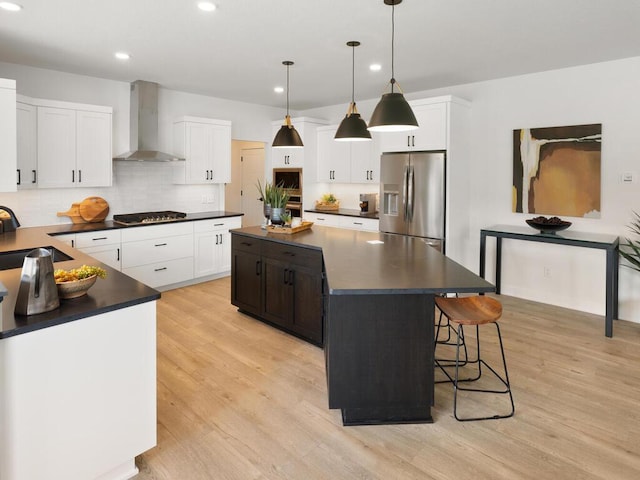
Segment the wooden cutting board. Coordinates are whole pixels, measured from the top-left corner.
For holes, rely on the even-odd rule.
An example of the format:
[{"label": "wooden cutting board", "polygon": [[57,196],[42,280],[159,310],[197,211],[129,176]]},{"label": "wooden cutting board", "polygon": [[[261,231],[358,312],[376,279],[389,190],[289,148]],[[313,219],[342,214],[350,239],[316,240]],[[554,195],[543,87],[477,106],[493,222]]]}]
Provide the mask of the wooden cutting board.
[{"label": "wooden cutting board", "polygon": [[109,205],[102,197],[87,197],[79,204],[79,212],[81,217],[87,222],[102,222],[107,216],[109,212]]}]

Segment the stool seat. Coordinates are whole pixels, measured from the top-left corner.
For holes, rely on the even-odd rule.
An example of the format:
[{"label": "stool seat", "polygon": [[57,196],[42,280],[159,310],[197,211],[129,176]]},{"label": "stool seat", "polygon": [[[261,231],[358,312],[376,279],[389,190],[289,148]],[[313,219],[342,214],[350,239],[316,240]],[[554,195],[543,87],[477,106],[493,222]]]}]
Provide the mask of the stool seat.
[{"label": "stool seat", "polygon": [[435,302],[437,306],[445,315],[449,320],[462,325],[480,325],[495,322],[502,316],[502,307],[501,303],[493,298],[486,296],[472,296],[470,297],[451,298],[441,297],[436,297]]}]

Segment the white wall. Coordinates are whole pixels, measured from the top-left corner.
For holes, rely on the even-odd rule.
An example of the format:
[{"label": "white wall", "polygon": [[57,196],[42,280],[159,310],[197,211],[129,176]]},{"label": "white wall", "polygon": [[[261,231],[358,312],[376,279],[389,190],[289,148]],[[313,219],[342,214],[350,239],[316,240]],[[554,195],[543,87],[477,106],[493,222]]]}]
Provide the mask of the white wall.
[{"label": "white wall", "polygon": [[[479,229],[494,224],[523,225],[528,215],[511,213],[512,153],[512,130],[521,128],[603,123],[602,160],[602,210],[600,219],[571,218],[573,230],[628,236],[627,225],[634,209],[640,211],[640,167],[638,162],[637,133],[640,123],[640,95],[637,90],[640,77],[640,57],[622,60],[408,94],[406,98],[415,99],[451,94],[472,102],[471,170],[471,239],[468,256],[474,260],[469,267],[478,271]],[[604,252],[572,247],[565,247],[507,240],[503,242],[503,293],[604,315],[605,299],[604,265]],[[620,268],[619,318],[640,322],[640,273]],[[299,114],[324,118],[337,123],[343,117],[346,104],[305,111]],[[368,119],[377,99],[357,103],[364,119]],[[619,176],[624,172],[635,172],[636,183],[622,184]],[[544,277],[544,268],[550,269],[551,277]]]},{"label": "white wall", "polygon": [[[6,205],[13,209],[23,226],[48,225],[59,223],[69,223],[69,217],[57,217],[55,212],[68,210],[73,203],[94,195],[104,197],[110,204],[110,219],[113,214],[168,209],[189,212],[220,210],[225,208],[223,185],[172,185],[172,169],[175,165],[159,163],[114,162],[113,186],[107,188],[49,189],[26,190],[15,193],[0,193],[0,205]],[[30,97],[109,106],[113,107],[113,155],[129,151],[129,109],[130,87],[128,83],[0,62],[0,78],[11,78],[17,80],[17,93]],[[232,138],[237,139],[271,142],[271,121],[284,116],[284,109],[255,105],[165,89],[161,87],[159,91],[159,141],[161,150],[172,152],[172,123],[175,118],[186,115],[232,120]],[[214,196],[214,203],[202,204],[202,196]]]}]

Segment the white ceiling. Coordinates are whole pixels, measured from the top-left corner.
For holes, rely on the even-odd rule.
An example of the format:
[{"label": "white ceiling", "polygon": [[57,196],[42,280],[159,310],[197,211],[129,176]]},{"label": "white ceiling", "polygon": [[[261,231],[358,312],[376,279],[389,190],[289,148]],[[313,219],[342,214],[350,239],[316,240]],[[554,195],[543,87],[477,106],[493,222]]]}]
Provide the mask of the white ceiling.
[{"label": "white ceiling", "polygon": [[[284,106],[284,95],[273,93],[273,86],[286,84],[286,68],[280,63],[284,60],[296,61],[290,72],[290,103],[292,111],[350,102],[351,93],[351,50],[345,42],[357,39],[363,44],[356,49],[356,99],[377,98],[383,91],[391,73],[391,7],[377,0],[213,0],[218,7],[214,13],[205,13],[196,8],[197,0],[14,0],[25,8],[16,14],[0,10],[0,61],[9,62],[128,82],[140,79],[155,82],[166,88],[272,106]],[[395,8],[395,76],[405,93],[640,55],[640,0],[405,0]],[[114,59],[115,51],[128,51],[132,57],[127,63]],[[382,72],[370,72],[367,65],[374,62],[382,63]]]}]

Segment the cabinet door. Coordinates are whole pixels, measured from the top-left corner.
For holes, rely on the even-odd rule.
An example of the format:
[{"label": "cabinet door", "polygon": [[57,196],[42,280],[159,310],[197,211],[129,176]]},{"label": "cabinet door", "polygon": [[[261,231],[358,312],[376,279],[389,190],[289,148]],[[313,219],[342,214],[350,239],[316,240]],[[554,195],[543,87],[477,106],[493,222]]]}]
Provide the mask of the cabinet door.
[{"label": "cabinet door", "polygon": [[85,111],[76,111],[76,152],[77,186],[84,187],[112,186],[112,115],[108,113]]},{"label": "cabinet door", "polygon": [[15,81],[8,79],[0,79],[0,192],[13,192],[17,191],[16,180],[17,159],[16,140],[16,94]]},{"label": "cabinet door", "polygon": [[36,107],[28,104],[17,102],[17,181],[18,189],[27,189],[37,187],[37,111]]},{"label": "cabinet door", "polygon": [[232,304],[243,310],[256,315],[260,315],[261,311],[262,271],[262,263],[260,255],[240,250],[232,249],[232,296]]},{"label": "cabinet door", "polygon": [[304,159],[304,148],[272,148],[272,160],[274,168],[283,167],[303,167]]},{"label": "cabinet door", "polygon": [[39,187],[74,187],[77,181],[76,164],[76,114],[74,110],[49,107],[37,107],[37,159],[39,176],[38,181]]},{"label": "cabinet door", "polygon": [[295,266],[291,275],[290,281],[292,289],[293,309],[293,319],[292,330],[309,339],[316,344],[322,344],[323,338],[323,290],[322,271]]},{"label": "cabinet door", "polygon": [[230,183],[231,179],[231,128],[227,126],[212,126],[210,134],[211,136],[211,164],[212,172],[211,179],[212,183]]},{"label": "cabinet door", "polygon": [[195,233],[194,242],[195,253],[194,258],[194,274],[196,278],[204,276],[217,274],[230,271],[231,265],[231,237],[230,232],[223,230],[209,232]]},{"label": "cabinet door", "polygon": [[379,183],[380,159],[377,151],[377,147],[374,141],[368,142],[351,142],[351,183]]},{"label": "cabinet door", "polygon": [[422,105],[413,107],[420,128],[414,132],[410,132],[410,148],[416,150],[442,150],[446,149],[447,133],[447,103],[436,103],[434,104]]},{"label": "cabinet door", "polygon": [[350,180],[350,142],[339,142],[334,139],[336,128],[318,128],[317,138],[318,144],[318,182],[339,183],[348,183]]},{"label": "cabinet door", "polygon": [[97,260],[117,270],[121,270],[121,252],[120,245],[108,245],[104,246],[100,246],[81,248],[79,250],[91,256]]},{"label": "cabinet door", "polygon": [[292,270],[288,264],[268,257],[263,257],[264,269],[263,267],[264,277],[263,294],[262,317],[283,327],[290,328],[292,323],[293,303],[291,283]]},{"label": "cabinet door", "polygon": [[185,126],[185,150],[187,183],[193,184],[212,183],[212,169],[213,171],[211,151],[212,146],[211,131],[211,126],[206,124],[194,123],[187,123]]}]

